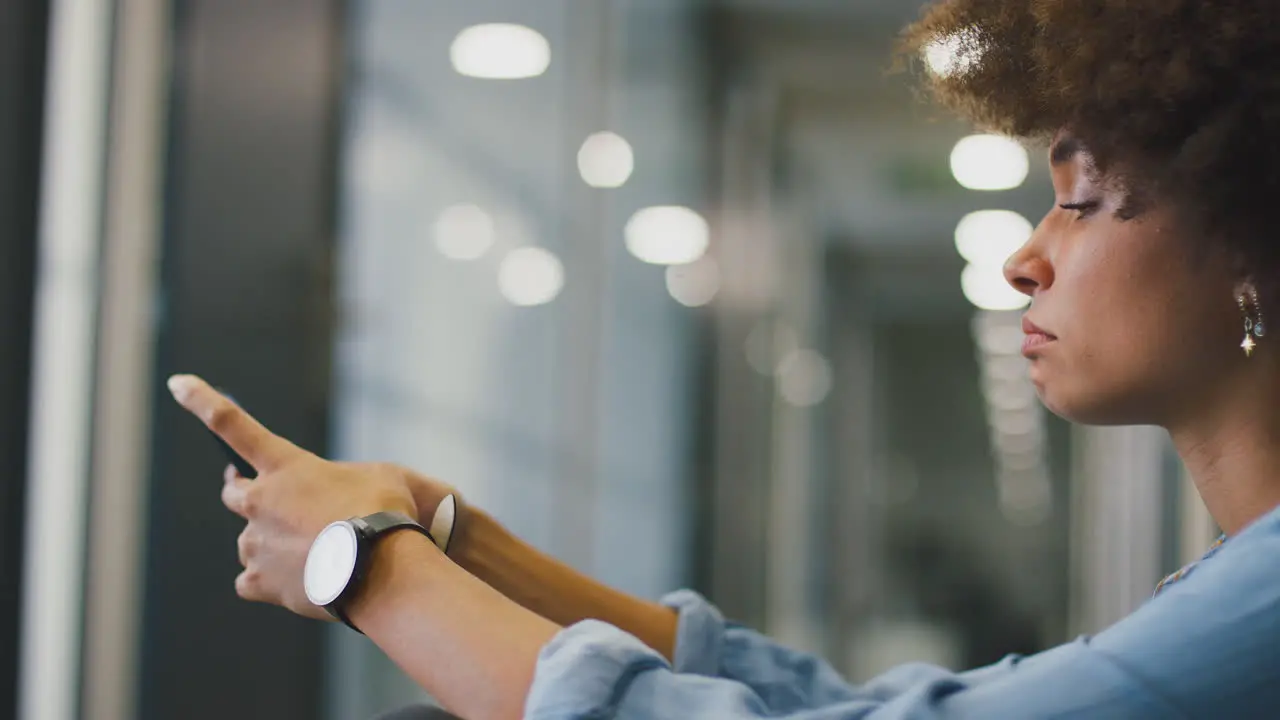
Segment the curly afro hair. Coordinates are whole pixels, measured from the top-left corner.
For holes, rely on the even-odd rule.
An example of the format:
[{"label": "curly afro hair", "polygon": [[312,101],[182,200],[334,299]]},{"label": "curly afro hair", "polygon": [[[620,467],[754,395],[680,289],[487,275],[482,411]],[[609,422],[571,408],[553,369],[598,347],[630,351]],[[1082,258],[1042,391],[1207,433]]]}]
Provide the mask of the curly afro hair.
[{"label": "curly afro hair", "polygon": [[1136,217],[1151,202],[1170,205],[1203,247],[1227,251],[1240,271],[1275,293],[1280,286],[1280,216],[1280,7],[1272,0],[949,0],[928,5],[919,20],[904,31],[900,51],[913,59],[945,47],[951,60],[942,71],[925,72],[927,88],[942,104],[993,132],[1042,141],[1064,131],[1080,141],[1092,155],[1096,172],[1126,190],[1130,199],[1120,217]]}]

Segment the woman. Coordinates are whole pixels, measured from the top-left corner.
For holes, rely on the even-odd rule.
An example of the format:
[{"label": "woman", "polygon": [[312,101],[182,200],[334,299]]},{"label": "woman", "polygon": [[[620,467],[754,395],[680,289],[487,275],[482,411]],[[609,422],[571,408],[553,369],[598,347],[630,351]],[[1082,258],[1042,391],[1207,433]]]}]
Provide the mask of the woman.
[{"label": "woman", "polygon": [[446,707],[467,718],[803,718],[814,720],[932,718],[1215,718],[1280,716],[1280,510],[1280,348],[1267,334],[1265,310],[1280,307],[1280,246],[1272,206],[1280,201],[1280,33],[1270,16],[1270,0],[957,0],[933,5],[904,36],[910,55],[944,46],[959,52],[929,83],[943,103],[993,130],[1049,141],[1056,204],[1005,268],[1009,282],[1034,299],[1024,325],[1032,378],[1045,405],[1068,419],[1091,424],[1156,424],[1167,428],[1226,540],[1191,571],[1177,574],[1133,615],[1099,634],[1035,655],[960,674],[924,665],[900,667],[861,687],[848,686],[821,660],[784,649],[748,629],[729,625],[700,596],[683,591],[654,604],[605,588],[519,542],[482,511],[465,512],[446,556],[421,532],[385,532],[369,548],[368,570],[321,598],[329,522],[390,512],[430,520],[449,488],[395,467],[330,464],[274,436],[198,379],[182,375],[170,383],[176,398],[245,456],[262,474],[255,482],[229,472],[222,499],[248,522],[239,544],[244,570],[235,583],[240,596],[323,618],[320,602],[365,633]]}]

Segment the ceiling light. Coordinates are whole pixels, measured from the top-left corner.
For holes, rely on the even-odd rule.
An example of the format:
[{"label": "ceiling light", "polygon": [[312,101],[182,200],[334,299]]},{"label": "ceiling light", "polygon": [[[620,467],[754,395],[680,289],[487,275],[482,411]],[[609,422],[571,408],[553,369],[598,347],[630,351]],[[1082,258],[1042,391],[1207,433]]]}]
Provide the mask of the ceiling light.
[{"label": "ceiling light", "polygon": [[544,74],[550,63],[550,46],[546,38],[535,30],[521,25],[496,23],[472,26],[461,31],[454,40],[450,48],[450,57],[455,70],[465,76],[487,79],[521,79],[535,77]]},{"label": "ceiling light", "polygon": [[696,262],[690,264],[669,266],[665,273],[666,285],[669,293],[677,302],[688,307],[699,307],[710,303],[718,292],[720,285],[720,278],[718,266],[711,257],[704,257]]},{"label": "ceiling light", "polygon": [[623,137],[611,132],[601,132],[589,136],[581,146],[577,158],[580,175],[588,185],[598,188],[617,188],[626,183],[634,170],[634,155],[630,145]]},{"label": "ceiling light", "polygon": [[1005,325],[989,324],[981,329],[977,334],[979,344],[985,353],[993,355],[1021,355],[1021,349],[1025,336],[1021,327],[1021,318],[1017,317],[1017,325],[1011,324]]},{"label": "ceiling light", "polygon": [[985,375],[994,381],[1010,382],[1025,379],[1028,371],[1028,361],[1019,354],[1012,354],[1005,356],[988,356],[983,359]]},{"label": "ceiling light", "polygon": [[1033,404],[1029,404],[1018,410],[1005,410],[993,408],[989,420],[992,429],[998,434],[1008,436],[1029,435],[1040,431],[1039,422],[1040,422],[1039,407]]},{"label": "ceiling light", "polygon": [[1043,452],[1004,453],[998,458],[1001,468],[1012,473],[1023,473],[1043,470],[1044,466]]},{"label": "ceiling light", "polygon": [[564,272],[562,263],[554,254],[542,248],[527,247],[513,250],[506,255],[500,264],[498,277],[499,289],[504,298],[515,305],[525,307],[549,303],[557,297],[564,285]]},{"label": "ceiling light", "polygon": [[473,260],[482,257],[493,245],[495,233],[493,220],[489,214],[476,205],[464,204],[449,207],[443,210],[435,222],[433,230],[436,247],[445,257],[456,260]]},{"label": "ceiling light", "polygon": [[1027,527],[1041,524],[1051,516],[1053,501],[1051,484],[1047,476],[1040,472],[1033,472],[1003,473],[998,485],[999,502],[1002,511],[1008,521],[1015,525]]},{"label": "ceiling light", "polygon": [[376,195],[387,195],[403,191],[412,186],[416,167],[416,149],[411,139],[404,132],[388,129],[369,129],[360,133],[352,146],[353,177],[360,187]]},{"label": "ceiling light", "polygon": [[639,210],[628,221],[624,229],[626,247],[637,258],[647,263],[665,265],[678,265],[691,263],[701,258],[708,248],[710,231],[706,220],[696,212],[686,207],[678,206],[654,206]]},{"label": "ceiling light", "polygon": [[779,393],[787,403],[797,407],[810,407],[821,403],[828,395],[832,387],[832,372],[829,362],[819,352],[809,349],[799,349],[788,354],[778,365],[777,374]]},{"label": "ceiling light", "polygon": [[1029,174],[1029,159],[1026,149],[1013,139],[998,135],[987,134],[970,136],[960,140],[951,152],[950,161],[952,173],[959,184],[971,190],[994,191],[1011,189],[1021,186]]},{"label": "ceiling light", "polygon": [[1035,407],[1037,396],[1033,385],[1024,379],[1018,382],[1008,382],[996,384],[987,388],[987,401],[994,412],[1006,411],[1015,413]]},{"label": "ceiling light", "polygon": [[976,307],[986,310],[1014,310],[1026,307],[1030,302],[1030,297],[1013,288],[1005,279],[1001,268],[996,265],[982,265],[970,264],[965,267],[961,276],[961,284],[964,295]]},{"label": "ceiling light", "polygon": [[1042,428],[1029,433],[1018,435],[1012,435],[993,433],[992,442],[994,449],[1001,453],[1013,454],[1037,452],[1043,452],[1044,441]]},{"label": "ceiling light", "polygon": [[1016,212],[1005,210],[983,210],[967,214],[958,224],[955,231],[955,245],[959,254],[969,262],[976,265],[1000,267],[1015,252],[1029,240],[1035,229],[1027,219]]}]

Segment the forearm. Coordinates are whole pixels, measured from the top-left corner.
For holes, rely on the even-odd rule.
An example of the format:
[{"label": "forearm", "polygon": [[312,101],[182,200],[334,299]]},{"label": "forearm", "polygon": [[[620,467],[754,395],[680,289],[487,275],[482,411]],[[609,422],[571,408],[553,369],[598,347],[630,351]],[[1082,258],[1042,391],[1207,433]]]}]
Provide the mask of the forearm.
[{"label": "forearm", "polygon": [[507,597],[529,610],[564,627],[586,619],[601,620],[630,633],[669,659],[673,659],[678,617],[676,612],[657,603],[647,601],[608,587],[541,552],[514,536],[487,514],[472,509],[466,531],[456,551],[450,551],[461,566]]},{"label": "forearm", "polygon": [[502,720],[521,717],[540,651],[561,630],[559,626],[520,607],[446,559],[421,535],[399,532],[378,542],[362,592],[348,608],[350,619],[398,665],[453,713],[477,720]]}]

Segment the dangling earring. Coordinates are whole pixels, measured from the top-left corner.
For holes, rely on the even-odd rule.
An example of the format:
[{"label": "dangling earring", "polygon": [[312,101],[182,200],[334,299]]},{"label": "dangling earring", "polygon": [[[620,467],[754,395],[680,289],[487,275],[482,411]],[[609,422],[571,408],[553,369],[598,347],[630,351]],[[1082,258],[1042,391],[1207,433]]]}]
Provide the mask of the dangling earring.
[{"label": "dangling earring", "polygon": [[1245,336],[1240,346],[1248,358],[1256,346],[1255,338],[1262,338],[1265,334],[1265,327],[1261,307],[1256,290],[1251,288],[1249,292],[1249,303],[1243,294],[1237,297],[1238,304],[1244,317],[1244,326]]}]

